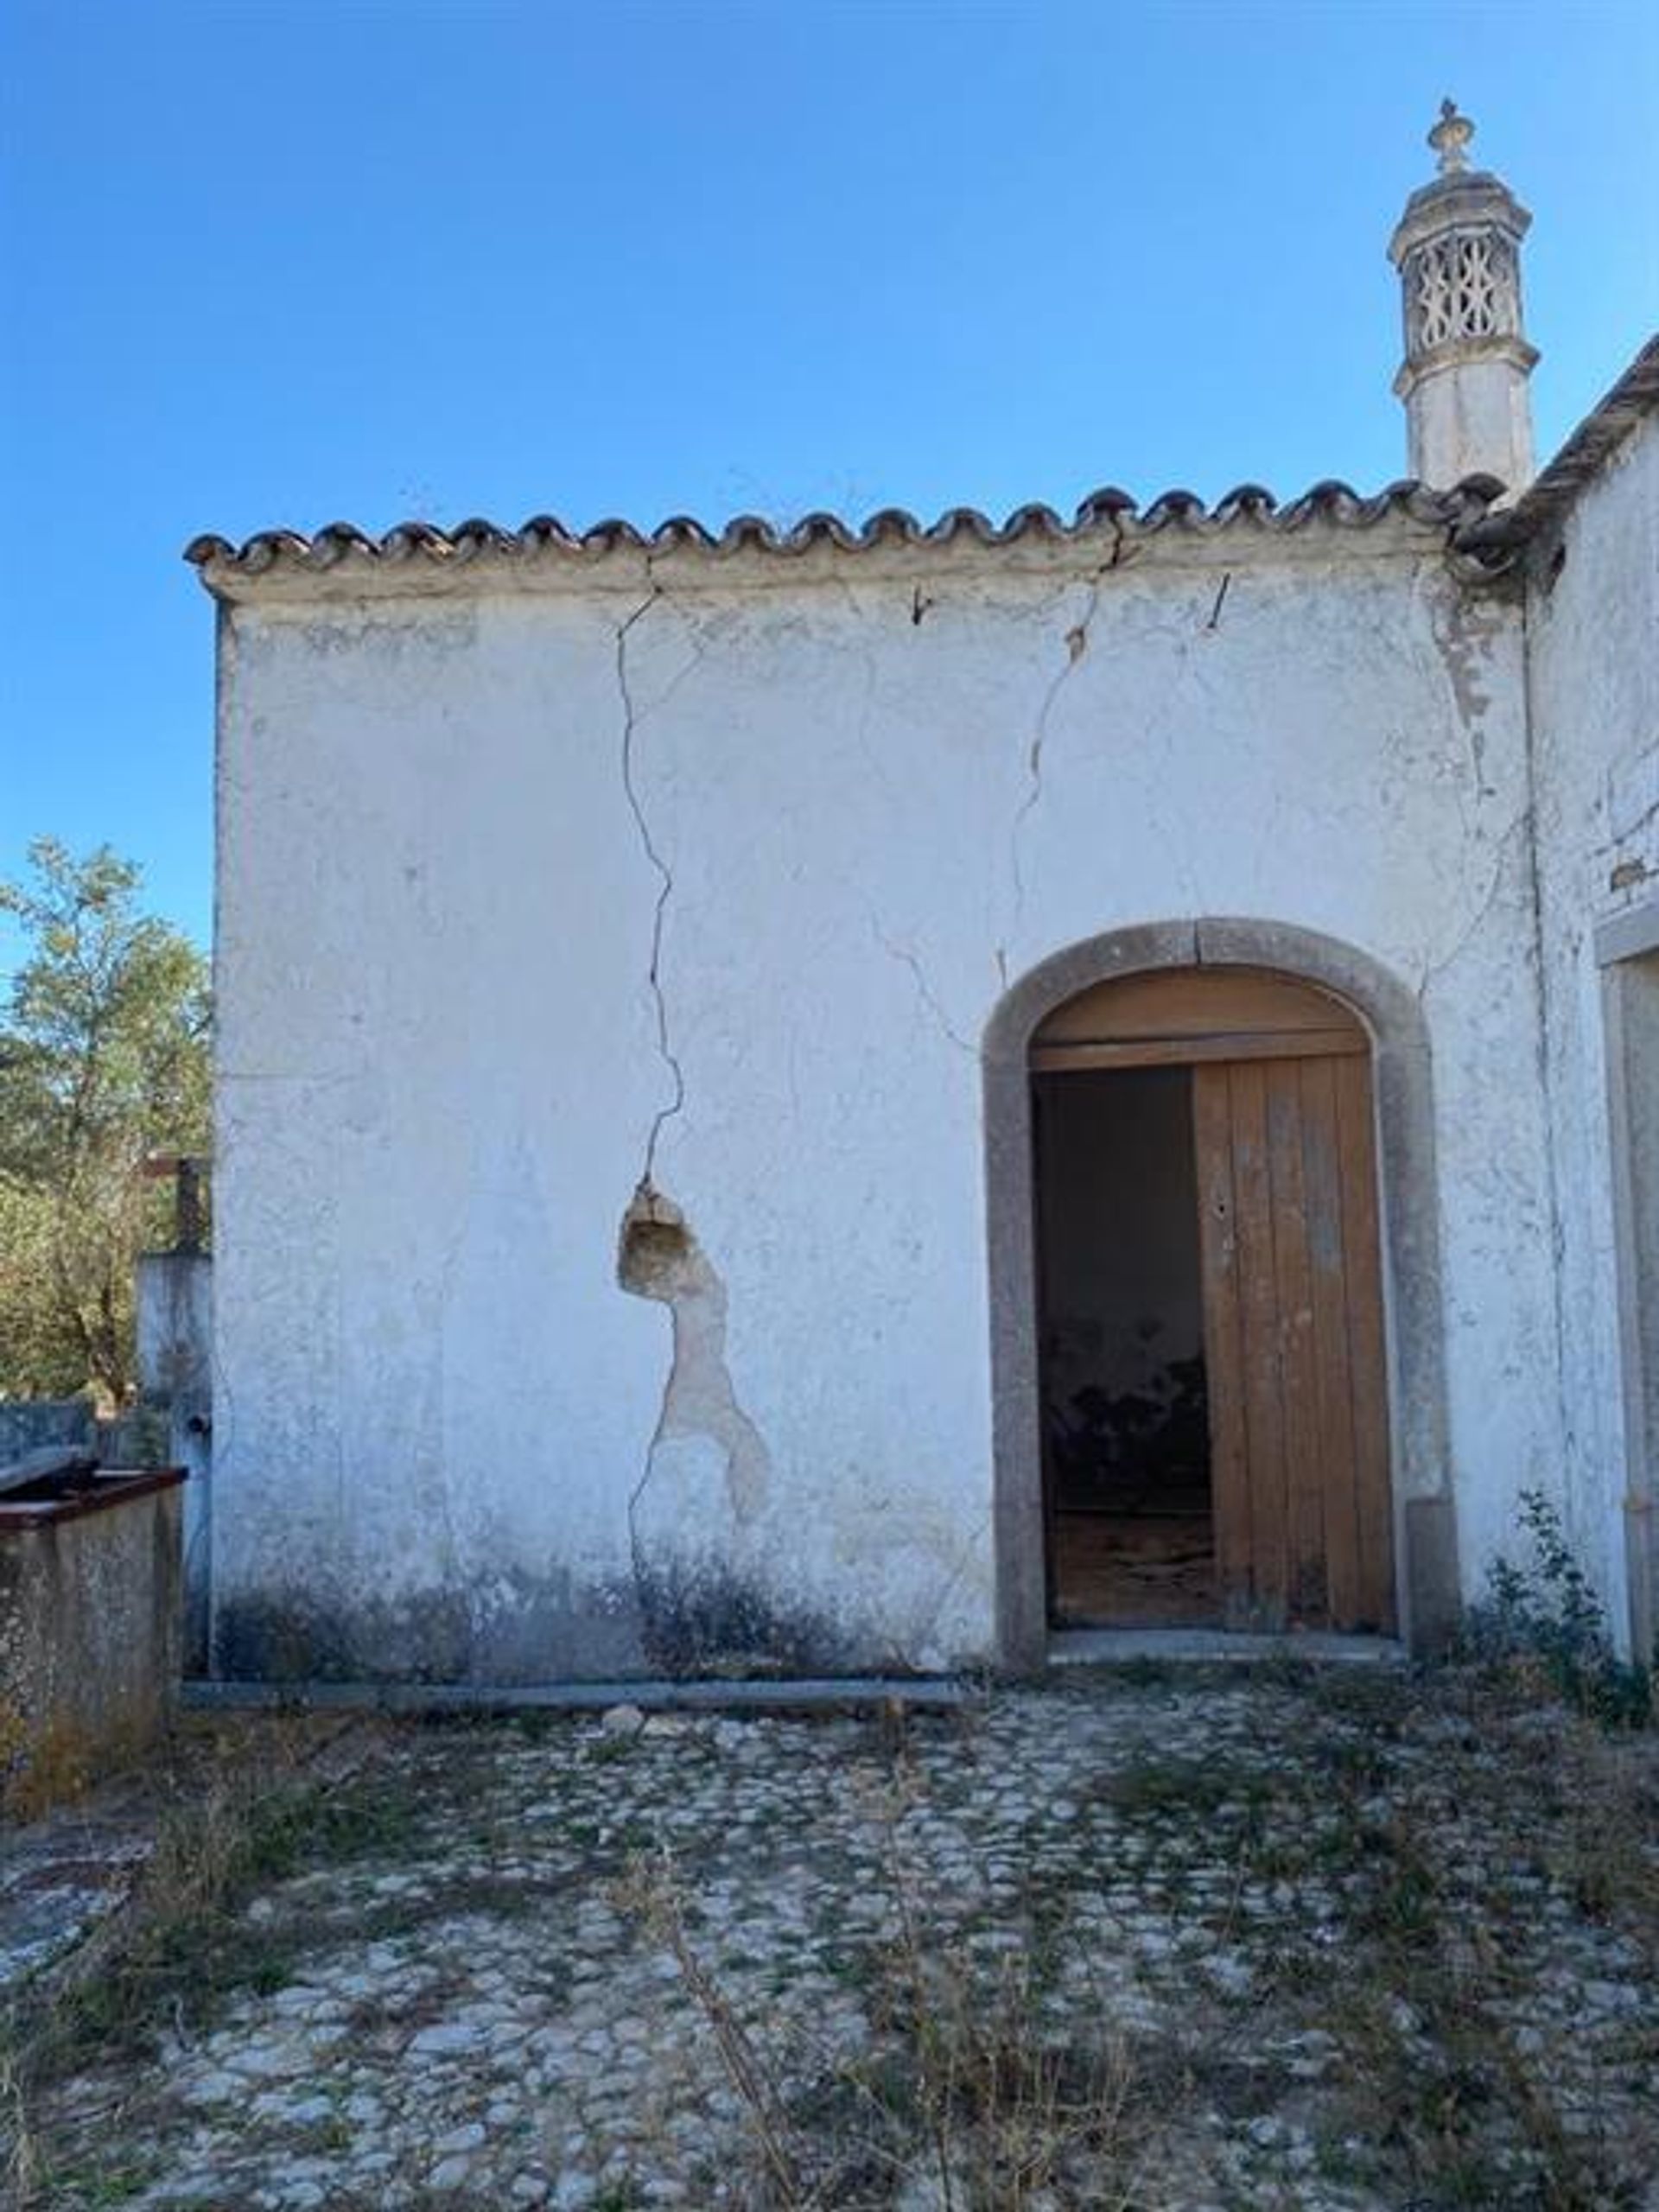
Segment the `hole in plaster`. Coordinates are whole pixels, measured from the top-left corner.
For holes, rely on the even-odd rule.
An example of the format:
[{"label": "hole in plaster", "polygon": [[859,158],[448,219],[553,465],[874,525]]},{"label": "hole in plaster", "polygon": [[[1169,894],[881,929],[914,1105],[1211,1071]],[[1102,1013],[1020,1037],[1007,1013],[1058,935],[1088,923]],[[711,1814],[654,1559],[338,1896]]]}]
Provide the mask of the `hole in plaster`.
[{"label": "hole in plaster", "polygon": [[639,1185],[623,1218],[619,1241],[618,1278],[620,1287],[633,1294],[670,1302],[689,1289],[696,1246],[679,1209],[648,1183]]},{"label": "hole in plaster", "polygon": [[699,1533],[718,1552],[717,1528],[725,1510],[739,1525],[754,1517],[766,1497],[771,1459],[764,1440],[738,1401],[727,1363],[728,1298],[724,1284],[676,1204],[656,1189],[647,1175],[638,1185],[623,1218],[619,1238],[618,1281],[624,1291],[667,1306],[673,1326],[672,1356],[655,1434],[630,1506],[638,1581],[661,1547],[677,1550],[688,1533]]}]

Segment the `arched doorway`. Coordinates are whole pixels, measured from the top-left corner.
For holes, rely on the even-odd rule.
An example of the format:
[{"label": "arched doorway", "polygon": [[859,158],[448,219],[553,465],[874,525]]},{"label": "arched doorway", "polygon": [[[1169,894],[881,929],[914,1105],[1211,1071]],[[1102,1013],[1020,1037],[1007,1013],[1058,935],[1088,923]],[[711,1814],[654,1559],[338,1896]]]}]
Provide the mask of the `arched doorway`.
[{"label": "arched doorway", "polygon": [[1050,1651],[1039,1381],[1031,1050],[1035,1031],[1054,1010],[1105,981],[1173,969],[1258,968],[1319,986],[1361,1018],[1369,1041],[1388,1336],[1389,1421],[1399,1632],[1415,1651],[1440,1650],[1458,1633],[1461,1614],[1456,1504],[1448,1434],[1432,1055],[1421,996],[1370,952],[1316,931],[1262,918],[1223,916],[1133,924],[1059,947],[1013,983],[989,1014],[982,1042],[998,1663],[1017,1672],[1043,1666]]},{"label": "arched doorway", "polygon": [[1179,966],[1112,977],[1065,999],[1036,1025],[1028,1049],[1047,1620],[1055,1627],[1201,1626],[1391,1632],[1395,1625],[1393,1514],[1371,1047],[1365,1025],[1336,993],[1270,969],[1242,965]]}]

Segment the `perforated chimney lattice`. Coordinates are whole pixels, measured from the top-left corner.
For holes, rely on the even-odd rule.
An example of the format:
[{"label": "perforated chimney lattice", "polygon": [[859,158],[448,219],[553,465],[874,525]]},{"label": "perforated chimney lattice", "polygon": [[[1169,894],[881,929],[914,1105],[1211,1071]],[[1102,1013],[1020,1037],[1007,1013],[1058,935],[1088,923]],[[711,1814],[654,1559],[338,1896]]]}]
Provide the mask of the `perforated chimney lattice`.
[{"label": "perforated chimney lattice", "polygon": [[1521,327],[1517,257],[1511,242],[1499,232],[1490,230],[1455,231],[1423,242],[1410,256],[1407,270],[1407,347],[1414,354],[1461,340],[1517,334]]}]

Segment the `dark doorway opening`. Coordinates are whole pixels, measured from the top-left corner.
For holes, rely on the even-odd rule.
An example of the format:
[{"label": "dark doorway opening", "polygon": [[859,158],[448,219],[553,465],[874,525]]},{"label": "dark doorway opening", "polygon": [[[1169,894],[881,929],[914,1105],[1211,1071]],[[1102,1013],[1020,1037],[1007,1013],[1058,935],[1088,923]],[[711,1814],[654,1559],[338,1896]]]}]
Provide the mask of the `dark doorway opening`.
[{"label": "dark doorway opening", "polygon": [[1048,1521],[1049,1603],[1052,1622],[1061,1627],[1214,1624],[1222,1614],[1217,1579],[1192,1068],[1178,1065],[1033,1074],[1042,1429]]}]

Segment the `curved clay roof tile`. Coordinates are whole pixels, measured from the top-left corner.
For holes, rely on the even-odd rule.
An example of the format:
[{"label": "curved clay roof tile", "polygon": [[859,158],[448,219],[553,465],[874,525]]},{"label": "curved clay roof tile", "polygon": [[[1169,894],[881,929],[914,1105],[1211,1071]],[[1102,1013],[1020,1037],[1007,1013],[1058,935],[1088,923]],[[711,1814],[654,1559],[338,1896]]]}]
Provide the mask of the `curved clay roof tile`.
[{"label": "curved clay roof tile", "polygon": [[1028,503],[1012,512],[1001,529],[993,532],[993,542],[1001,543],[1012,543],[1027,535],[1052,539],[1063,538],[1068,534],[1066,526],[1054,509],[1044,503]]},{"label": "curved clay roof tile", "polygon": [[448,534],[432,524],[414,519],[396,524],[380,539],[378,550],[383,557],[392,559],[408,559],[420,554],[442,559],[453,550]]},{"label": "curved clay roof tile", "polygon": [[997,535],[988,517],[977,509],[959,505],[946,510],[938,518],[926,534],[929,542],[938,544],[949,544],[958,537],[967,537],[980,544],[989,545],[997,543]]},{"label": "curved clay roof tile", "polygon": [[1076,510],[1073,528],[1083,529],[1103,518],[1112,520],[1126,515],[1134,516],[1138,504],[1133,496],[1120,487],[1109,486],[1095,489],[1082,500]]},{"label": "curved clay roof tile", "polygon": [[1236,486],[1224,495],[1214,505],[1213,518],[1218,523],[1224,523],[1242,515],[1253,518],[1265,518],[1272,516],[1277,510],[1276,498],[1268,488],[1252,483],[1246,483]]},{"label": "curved clay roof tile", "polygon": [[683,545],[706,550],[714,549],[718,542],[709,530],[695,517],[677,515],[663,521],[652,534],[652,547],[666,550]]},{"label": "curved clay roof tile", "polygon": [[792,558],[826,544],[852,553],[882,546],[940,547],[967,540],[989,549],[1028,541],[1065,543],[1107,526],[1121,534],[1147,536],[1166,531],[1210,533],[1240,524],[1294,535],[1316,518],[1351,528],[1366,528],[1395,514],[1454,532],[1479,523],[1503,489],[1494,478],[1471,477],[1449,493],[1402,480],[1368,499],[1338,480],[1324,480],[1286,505],[1259,484],[1239,485],[1210,508],[1192,491],[1173,487],[1143,508],[1117,486],[1099,488],[1084,499],[1069,524],[1047,504],[1032,503],[1015,509],[1000,527],[976,507],[953,506],[927,526],[906,508],[884,507],[856,524],[833,513],[814,512],[785,529],[754,514],[735,515],[716,533],[690,515],[670,517],[648,536],[627,520],[611,517],[576,533],[552,515],[538,514],[514,531],[475,517],[447,531],[418,519],[399,523],[377,540],[347,522],[330,524],[310,538],[286,528],[262,531],[237,544],[207,532],[191,540],[183,557],[199,567],[256,575],[278,564],[322,571],[348,556],[399,563],[416,556],[469,561],[490,553],[512,558],[538,552],[590,561],[620,550],[645,554],[690,551],[726,556],[747,550]]},{"label": "curved clay roof tile", "polygon": [[1136,519],[1136,528],[1141,531],[1154,531],[1172,527],[1187,528],[1209,519],[1204,502],[1190,490],[1176,487],[1162,493]]},{"label": "curved clay roof tile", "polygon": [[592,526],[582,534],[580,542],[584,550],[611,550],[620,547],[638,551],[649,550],[649,541],[634,524],[622,518],[607,518]]},{"label": "curved clay roof tile", "polygon": [[557,518],[545,514],[539,514],[531,518],[520,527],[519,536],[528,543],[539,546],[555,546],[562,550],[574,551],[579,549],[580,541]]}]

